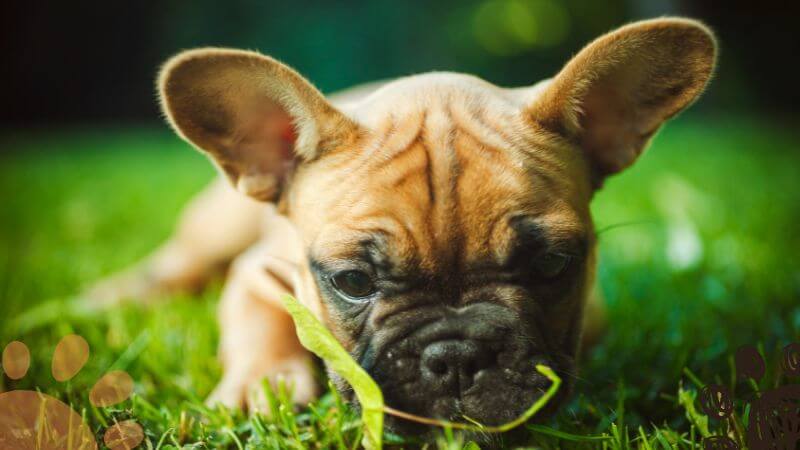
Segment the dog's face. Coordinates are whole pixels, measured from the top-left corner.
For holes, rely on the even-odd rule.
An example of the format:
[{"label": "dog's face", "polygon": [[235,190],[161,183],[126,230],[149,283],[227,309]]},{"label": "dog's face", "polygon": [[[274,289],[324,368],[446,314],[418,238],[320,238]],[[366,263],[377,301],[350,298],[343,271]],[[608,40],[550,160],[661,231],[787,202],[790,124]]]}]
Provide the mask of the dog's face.
[{"label": "dog's face", "polygon": [[381,386],[390,406],[421,415],[458,419],[462,414],[487,424],[511,420],[529,406],[549,383],[534,367],[539,363],[570,373],[580,329],[581,309],[594,264],[592,226],[588,208],[591,189],[586,161],[555,136],[519,114],[523,105],[500,90],[476,78],[450,74],[429,74],[393,82],[349,112],[369,131],[336,154],[331,154],[298,170],[286,200],[290,215],[307,241],[306,302],[321,305],[320,313],[342,343]]},{"label": "dog's face", "polygon": [[482,80],[454,74],[431,74],[401,80],[387,86],[349,112],[371,131],[337,155],[330,155],[299,169],[287,199],[291,216],[307,240],[309,286],[327,324],[382,388],[390,406],[422,415],[457,419],[462,414],[485,423],[497,423],[513,419],[547,387],[548,381],[534,369],[540,363],[571,373],[580,327],[581,309],[593,264],[593,233],[588,207],[591,190],[586,162],[556,137],[519,114],[523,105]]},{"label": "dog's face", "polygon": [[569,384],[578,347],[584,299],[593,277],[595,254],[589,200],[604,178],[632,164],[661,123],[688,105],[703,89],[713,69],[715,48],[710,31],[693,21],[662,19],[630,25],[597,40],[577,55],[553,80],[523,89],[502,89],[476,78],[454,74],[430,74],[395,80],[359,102],[335,107],[300,76],[275,60],[250,52],[214,49],[196,50],[179,55],[166,65],[159,82],[165,111],[180,134],[210,156],[239,190],[262,200],[278,199],[302,238],[307,259],[299,271],[298,297],[321,317],[344,346],[379,383],[390,406],[421,415],[454,419],[465,416],[491,425],[518,417],[547,388],[548,381],[534,369],[538,363],[552,367]]}]

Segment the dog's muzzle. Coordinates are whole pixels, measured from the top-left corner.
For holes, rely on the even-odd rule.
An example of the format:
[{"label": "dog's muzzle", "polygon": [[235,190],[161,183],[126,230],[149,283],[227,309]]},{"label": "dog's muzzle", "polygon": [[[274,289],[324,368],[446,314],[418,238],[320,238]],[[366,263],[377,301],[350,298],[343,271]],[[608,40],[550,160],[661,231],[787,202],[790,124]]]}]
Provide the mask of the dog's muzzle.
[{"label": "dog's muzzle", "polygon": [[501,306],[489,303],[472,305],[458,310],[450,308],[444,311],[440,310],[403,325],[398,324],[405,332],[394,332],[401,337],[388,343],[379,354],[371,371],[384,392],[386,401],[389,406],[422,416],[451,420],[463,421],[467,418],[489,425],[507,422],[519,416],[546,390],[550,382],[535,369],[536,364],[544,364],[556,369],[528,326],[513,311]]}]

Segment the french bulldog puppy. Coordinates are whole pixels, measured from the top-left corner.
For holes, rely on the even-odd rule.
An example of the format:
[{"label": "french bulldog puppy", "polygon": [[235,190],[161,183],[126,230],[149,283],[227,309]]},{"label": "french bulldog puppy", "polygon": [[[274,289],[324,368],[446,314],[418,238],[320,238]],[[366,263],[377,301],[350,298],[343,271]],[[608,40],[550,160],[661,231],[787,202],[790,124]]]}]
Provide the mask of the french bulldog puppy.
[{"label": "french bulldog puppy", "polygon": [[[535,369],[536,363],[550,366],[570,385],[581,340],[602,329],[603,307],[590,296],[597,256],[589,203],[606,178],[632,165],[664,122],[695,101],[715,70],[715,36],[703,24],[678,17],[636,22],[600,37],[580,51],[555,77],[527,87],[502,88],[470,75],[451,73],[428,73],[360,87],[326,98],[297,72],[272,58],[254,52],[208,47],[179,53],[164,65],[157,83],[165,117],[180,136],[209,157],[224,176],[196,198],[184,213],[174,236],[147,260],[95,287],[91,295],[105,301],[149,298],[165,292],[199,286],[219,268],[232,261],[219,309],[224,376],[208,402],[261,408],[260,381],[283,379],[292,384],[297,403],[309,402],[318,393],[309,353],[298,342],[291,318],[282,307],[281,296],[290,292],[315,313],[383,389],[388,406],[420,415],[457,420],[467,416],[488,425],[510,421],[529,407],[549,385]],[[331,372],[338,388],[348,396],[348,385]]]}]

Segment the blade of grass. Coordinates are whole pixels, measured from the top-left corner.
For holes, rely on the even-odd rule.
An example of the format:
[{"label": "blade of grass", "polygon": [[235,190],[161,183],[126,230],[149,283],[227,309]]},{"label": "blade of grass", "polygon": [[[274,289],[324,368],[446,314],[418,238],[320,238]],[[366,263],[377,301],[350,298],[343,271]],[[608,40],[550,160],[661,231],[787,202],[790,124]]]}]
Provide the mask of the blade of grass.
[{"label": "blade of grass", "polygon": [[560,439],[577,442],[590,441],[604,441],[612,439],[607,435],[601,435],[597,436],[593,435],[588,436],[572,434],[541,425],[535,424],[526,426],[528,429],[534,432],[555,437]]},{"label": "blade of grass", "polygon": [[303,346],[316,354],[327,362],[333,370],[345,379],[353,388],[362,408],[362,419],[366,433],[366,439],[368,446],[377,450],[382,449],[383,409],[384,405],[382,392],[371,378],[350,356],[333,336],[317,319],[308,309],[292,297],[287,295],[283,299],[285,307],[292,316],[296,325],[298,336]]}]

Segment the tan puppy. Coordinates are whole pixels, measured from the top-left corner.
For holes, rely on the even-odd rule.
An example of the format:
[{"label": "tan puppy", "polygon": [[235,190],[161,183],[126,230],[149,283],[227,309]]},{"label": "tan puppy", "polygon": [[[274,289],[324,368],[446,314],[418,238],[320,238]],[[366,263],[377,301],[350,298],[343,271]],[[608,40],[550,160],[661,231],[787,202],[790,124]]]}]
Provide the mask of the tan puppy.
[{"label": "tan puppy", "polygon": [[[158,86],[165,115],[178,134],[210,157],[238,193],[217,181],[187,209],[174,237],[141,265],[98,286],[93,295],[106,300],[151,297],[158,293],[201,285],[218,266],[234,260],[220,306],[221,353],[226,373],[209,401],[233,405],[260,401],[254,393],[263,378],[291,380],[297,402],[306,402],[316,395],[309,354],[301,347],[279,298],[291,292],[322,319],[351,354],[382,385],[388,405],[422,415],[458,419],[465,415],[490,425],[514,418],[533,402],[548,384],[534,369],[536,362],[552,366],[567,382],[571,381],[583,327],[599,327],[603,308],[592,303],[584,314],[595,271],[595,238],[588,203],[605,178],[631,165],[663,122],[690,104],[703,91],[715,65],[715,42],[710,30],[695,21],[669,18],[634,23],[597,39],[571,60],[557,76],[527,88],[504,89],[469,75],[433,72],[360,88],[327,99],[292,69],[271,58],[252,52],[223,49],[198,49],[179,54],[164,65]],[[348,386],[331,374],[345,393]]]}]

